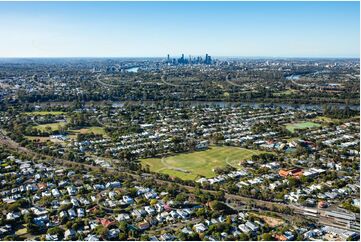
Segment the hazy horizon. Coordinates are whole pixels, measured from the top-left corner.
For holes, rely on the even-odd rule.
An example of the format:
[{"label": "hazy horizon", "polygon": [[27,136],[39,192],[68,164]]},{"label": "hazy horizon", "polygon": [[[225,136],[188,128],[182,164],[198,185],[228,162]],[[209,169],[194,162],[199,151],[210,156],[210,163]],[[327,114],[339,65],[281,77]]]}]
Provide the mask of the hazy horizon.
[{"label": "hazy horizon", "polygon": [[359,2],[0,2],[0,30],[2,34],[0,41],[0,58],[136,58],[159,58],[167,55],[178,56],[182,55],[203,56],[207,53],[214,57],[237,58],[359,58],[360,46]]},{"label": "hazy horizon", "polygon": [[[149,59],[154,59],[167,58],[167,56],[48,56],[50,57],[44,56],[28,56],[22,57],[24,56],[8,57],[4,56],[4,57],[0,56],[0,59],[89,59],[104,59],[108,58],[113,59],[140,59],[144,58]],[[360,59],[360,57],[337,56],[312,57],[302,56],[286,56],[288,57],[282,56],[211,56],[212,58],[221,59]],[[181,58],[182,53],[178,55],[170,56],[170,58]],[[206,55],[199,55],[190,55],[193,57],[202,57]],[[186,57],[190,56],[185,54],[185,58]]]}]

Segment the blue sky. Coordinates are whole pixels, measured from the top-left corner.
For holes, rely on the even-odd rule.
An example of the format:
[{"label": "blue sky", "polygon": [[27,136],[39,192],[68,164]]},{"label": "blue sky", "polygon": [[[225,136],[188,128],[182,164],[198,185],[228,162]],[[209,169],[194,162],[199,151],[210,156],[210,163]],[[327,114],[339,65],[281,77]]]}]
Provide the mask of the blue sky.
[{"label": "blue sky", "polygon": [[359,2],[0,2],[0,57],[9,57],[128,57],[177,55],[183,54],[201,55],[208,53],[213,56],[256,56],[279,57],[359,57],[360,47],[360,9]]}]

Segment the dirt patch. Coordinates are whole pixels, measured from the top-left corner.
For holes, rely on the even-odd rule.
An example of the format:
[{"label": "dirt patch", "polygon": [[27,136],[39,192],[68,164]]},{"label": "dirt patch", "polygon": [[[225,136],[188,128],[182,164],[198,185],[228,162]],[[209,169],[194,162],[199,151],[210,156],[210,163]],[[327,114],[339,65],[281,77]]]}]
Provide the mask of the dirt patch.
[{"label": "dirt patch", "polygon": [[264,215],[256,214],[252,213],[253,216],[263,219],[269,226],[273,228],[276,227],[280,226],[280,225],[284,224],[285,221],[282,219],[274,217]]},{"label": "dirt patch", "polygon": [[26,138],[28,138],[30,140],[39,140],[39,142],[46,142],[50,140],[50,138],[48,137],[34,136],[26,136]]}]

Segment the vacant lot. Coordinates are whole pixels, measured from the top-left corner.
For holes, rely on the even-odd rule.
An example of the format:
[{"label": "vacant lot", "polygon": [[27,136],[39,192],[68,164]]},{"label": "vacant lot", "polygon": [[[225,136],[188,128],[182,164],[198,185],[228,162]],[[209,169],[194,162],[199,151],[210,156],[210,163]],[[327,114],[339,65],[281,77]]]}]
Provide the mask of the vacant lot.
[{"label": "vacant lot", "polygon": [[277,227],[284,224],[284,220],[283,219],[270,216],[262,215],[261,214],[251,213],[253,216],[258,217],[264,220],[268,225],[269,226],[272,228]]},{"label": "vacant lot", "polygon": [[297,123],[287,124],[286,127],[289,131],[294,132],[295,132],[296,129],[303,129],[316,127],[320,127],[321,125],[317,123],[311,122],[301,122]]},{"label": "vacant lot", "polygon": [[151,171],[162,173],[178,177],[185,180],[193,180],[202,176],[209,178],[215,176],[213,169],[219,167],[224,167],[228,164],[239,169],[239,162],[243,160],[249,159],[254,155],[262,153],[261,151],[245,149],[236,147],[212,147],[208,150],[176,155],[160,159],[160,158],[145,159],[141,160],[143,166],[148,165]]}]

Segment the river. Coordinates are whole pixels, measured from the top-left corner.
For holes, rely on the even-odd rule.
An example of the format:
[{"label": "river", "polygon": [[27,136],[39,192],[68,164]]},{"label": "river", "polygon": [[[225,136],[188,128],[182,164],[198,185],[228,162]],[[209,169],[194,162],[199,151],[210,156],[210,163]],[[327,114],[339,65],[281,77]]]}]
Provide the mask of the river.
[{"label": "river", "polygon": [[299,80],[301,76],[302,75],[289,75],[291,76],[286,76],[285,79],[288,80]]},{"label": "river", "polygon": [[137,73],[139,69],[139,67],[132,67],[134,68],[130,68],[125,70],[126,72],[130,72]]}]

